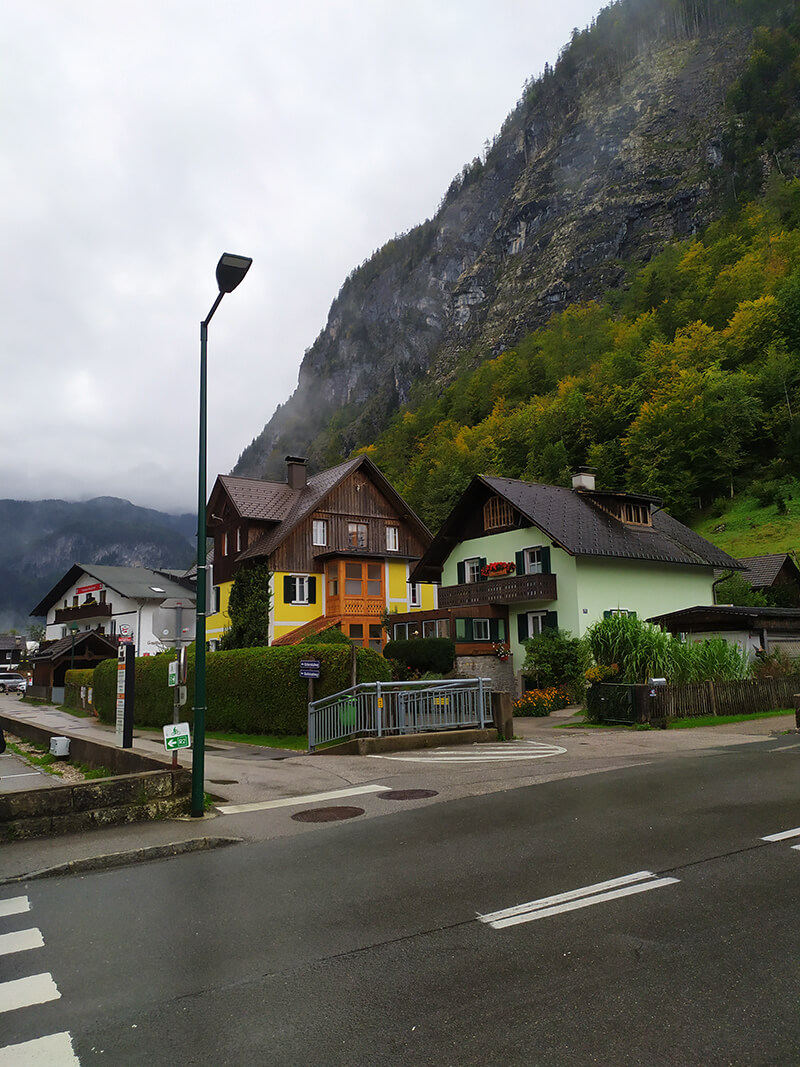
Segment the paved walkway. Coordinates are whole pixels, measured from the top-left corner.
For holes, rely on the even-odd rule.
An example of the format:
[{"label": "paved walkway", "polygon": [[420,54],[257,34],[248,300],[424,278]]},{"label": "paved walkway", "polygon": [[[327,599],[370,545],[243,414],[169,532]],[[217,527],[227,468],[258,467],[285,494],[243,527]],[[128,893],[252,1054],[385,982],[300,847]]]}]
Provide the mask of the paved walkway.
[{"label": "paved walkway", "polygon": [[[216,798],[218,810],[227,813],[201,819],[177,819],[112,828],[77,835],[16,842],[0,849],[0,881],[82,858],[218,837],[258,840],[300,832],[317,832],[315,827],[292,821],[291,815],[299,809],[340,803],[339,796],[364,809],[367,817],[387,814],[393,809],[381,798],[388,790],[427,794],[403,801],[409,806],[451,800],[589,774],[605,772],[665,758],[696,755],[708,750],[765,741],[787,735],[787,745],[800,750],[793,715],[731,725],[678,731],[603,730],[582,727],[577,708],[569,708],[545,718],[515,718],[514,727],[518,740],[538,743],[534,746],[512,746],[520,752],[520,759],[489,759],[489,746],[449,746],[437,751],[453,755],[442,759],[407,760],[301,753],[214,740],[207,741],[205,761],[205,789]],[[115,729],[92,718],[80,718],[50,706],[27,704],[15,696],[0,695],[0,712],[42,725],[57,734],[86,737],[114,745]],[[134,751],[170,762],[160,736],[154,732],[134,731]],[[546,756],[530,759],[531,747],[547,751]],[[182,753],[179,763],[191,768],[191,753]],[[0,768],[0,792],[5,786]]]}]

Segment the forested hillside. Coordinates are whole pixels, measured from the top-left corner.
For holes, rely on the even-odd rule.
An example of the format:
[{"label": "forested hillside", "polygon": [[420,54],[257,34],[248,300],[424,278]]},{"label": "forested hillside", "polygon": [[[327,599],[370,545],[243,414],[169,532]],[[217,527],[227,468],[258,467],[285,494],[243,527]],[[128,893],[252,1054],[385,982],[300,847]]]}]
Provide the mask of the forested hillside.
[{"label": "forested hillside", "polygon": [[[375,457],[434,527],[468,473],[475,469],[559,479],[567,466],[594,461],[604,484],[627,484],[660,493],[681,514],[754,474],[772,478],[778,438],[792,448],[794,339],[789,321],[796,247],[792,179],[800,174],[800,26],[797,3],[783,0],[616,0],[601,11],[591,27],[574,33],[553,67],[531,81],[491,145],[456,176],[432,219],[393,240],[350,274],[332,305],[327,324],[304,358],[297,390],[242,455],[233,473],[258,477],[279,475],[286,453],[306,454],[312,470],[331,465],[360,447],[375,445]],[[679,449],[661,438],[677,408],[692,431]],[[784,381],[785,426],[767,383]]]},{"label": "forested hillside", "polygon": [[800,469],[800,184],[773,176],[768,192],[690,242],[674,243],[631,278],[629,288],[609,294],[605,300],[569,307],[514,347],[458,378],[439,394],[423,388],[367,451],[428,524],[435,530],[471,476],[479,471],[567,485],[570,471],[583,463],[596,467],[599,486],[633,489],[663,496],[666,506],[681,518],[755,479],[776,483]]}]

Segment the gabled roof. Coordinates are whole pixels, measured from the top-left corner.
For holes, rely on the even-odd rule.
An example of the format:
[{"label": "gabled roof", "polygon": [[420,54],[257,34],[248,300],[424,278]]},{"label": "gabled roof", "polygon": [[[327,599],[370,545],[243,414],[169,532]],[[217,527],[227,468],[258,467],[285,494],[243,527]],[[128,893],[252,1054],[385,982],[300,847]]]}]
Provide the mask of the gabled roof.
[{"label": "gabled roof", "polygon": [[469,515],[491,495],[496,494],[511,503],[526,523],[539,529],[559,547],[574,556],[588,556],[741,569],[743,565],[656,506],[651,508],[652,527],[624,523],[602,507],[601,502],[611,497],[654,506],[656,498],[635,494],[607,493],[582,489],[573,489],[492,476],[475,476],[412,575],[411,580],[436,580],[446,559],[455,545],[462,539],[459,535]]},{"label": "gabled roof", "polygon": [[739,561],[746,568],[743,575],[754,589],[760,589],[772,586],[777,578],[781,570],[786,566],[789,570],[794,572],[795,579],[800,583],[800,571],[791,555],[787,553],[782,553],[751,557],[741,557]]},{"label": "gabled roof", "polygon": [[787,629],[800,630],[800,608],[778,608],[767,606],[745,606],[725,605],[707,606],[699,605],[689,608],[681,609],[651,617],[647,621],[664,626],[672,632],[689,632],[708,629],[743,629],[755,630],[770,624],[777,626],[784,625]]},{"label": "gabled roof", "polygon": [[0,651],[25,651],[27,647],[26,639],[22,636],[10,634],[0,634]]},{"label": "gabled roof", "polygon": [[426,540],[432,535],[371,460],[364,454],[308,478],[306,485],[299,489],[293,489],[287,484],[221,476],[217,479],[242,518],[251,518],[275,522],[274,526],[236,557],[239,561],[270,555],[312,512],[322,506],[327,496],[350,475],[357,470],[361,471],[393,505],[403,519],[413,525]]},{"label": "gabled roof", "polygon": [[35,661],[57,660],[62,656],[75,654],[79,656],[83,654],[85,648],[90,645],[99,654],[107,653],[109,658],[116,656],[118,645],[117,639],[112,636],[102,634],[95,630],[81,632],[75,635],[73,640],[72,635],[48,643],[42,646],[33,657]]},{"label": "gabled roof", "polygon": [[45,615],[84,574],[123,596],[131,599],[162,602],[166,598],[185,597],[188,589],[194,591],[194,585],[187,580],[177,578],[174,572],[161,571],[142,567],[126,567],[76,563],[29,614],[35,616]]}]

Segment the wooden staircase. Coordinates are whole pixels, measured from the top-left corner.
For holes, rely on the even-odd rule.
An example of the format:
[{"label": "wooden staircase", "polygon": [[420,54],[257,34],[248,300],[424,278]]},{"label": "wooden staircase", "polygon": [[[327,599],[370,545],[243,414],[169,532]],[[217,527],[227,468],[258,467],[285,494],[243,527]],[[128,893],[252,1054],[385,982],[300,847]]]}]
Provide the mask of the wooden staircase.
[{"label": "wooden staircase", "polygon": [[321,632],[334,626],[340,627],[345,618],[342,614],[332,616],[320,616],[285,635],[276,639],[272,642],[272,646],[284,646],[297,644],[305,638]]}]

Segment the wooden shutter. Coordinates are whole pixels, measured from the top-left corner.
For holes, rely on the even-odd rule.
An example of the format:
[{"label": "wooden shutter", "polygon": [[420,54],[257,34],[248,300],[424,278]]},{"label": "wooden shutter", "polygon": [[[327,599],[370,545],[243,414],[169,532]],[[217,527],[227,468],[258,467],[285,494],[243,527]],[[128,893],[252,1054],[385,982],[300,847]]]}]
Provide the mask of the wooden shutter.
[{"label": "wooden shutter", "polygon": [[516,575],[522,575],[525,573],[525,555],[524,551],[519,551],[515,553],[516,571]]},{"label": "wooden shutter", "polygon": [[[479,567],[481,571],[487,566],[487,559],[482,557],[481,557],[479,561]],[[479,580],[488,580],[488,578],[481,573],[479,576]]]},{"label": "wooden shutter", "polygon": [[558,616],[556,611],[547,611],[542,618],[542,628],[545,629],[551,628],[556,629],[558,628]]},{"label": "wooden shutter", "polygon": [[521,612],[517,617],[518,639],[521,643],[527,640],[529,636],[529,631],[527,614]]},{"label": "wooden shutter", "polygon": [[546,546],[542,546],[540,549],[540,557],[543,574],[551,574],[551,556],[550,547]]},{"label": "wooden shutter", "polygon": [[316,576],[310,576],[308,580],[308,601],[311,605],[316,603]]},{"label": "wooden shutter", "polygon": [[463,561],[457,563],[457,584],[465,584],[466,580],[465,565]]},{"label": "wooden shutter", "polygon": [[296,589],[294,577],[290,576],[284,576],[283,587],[284,604],[290,604],[294,601]]}]

